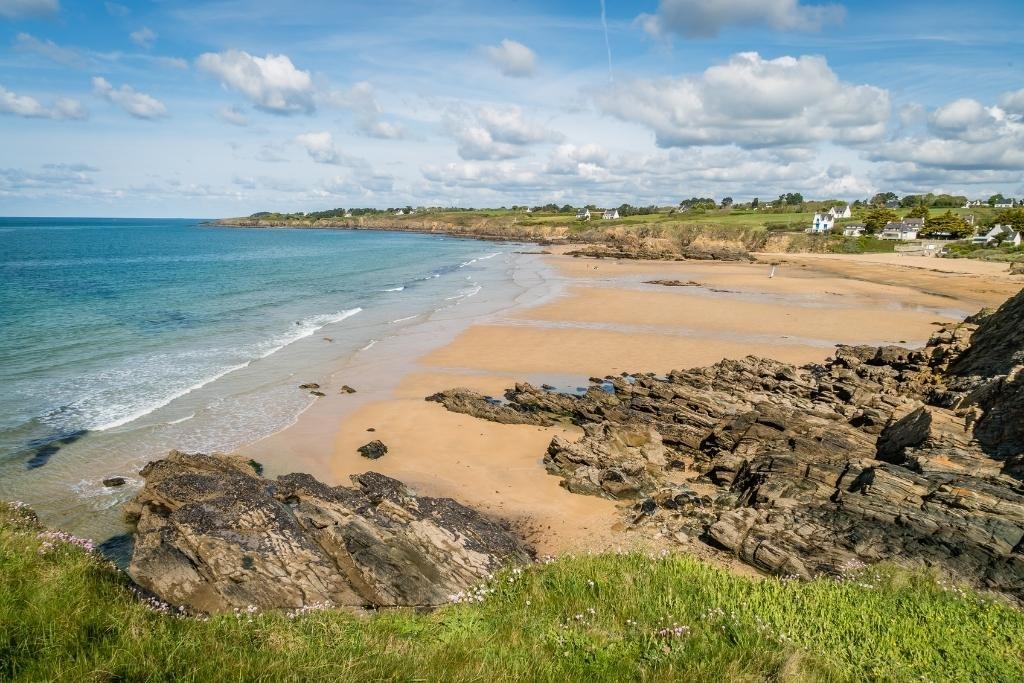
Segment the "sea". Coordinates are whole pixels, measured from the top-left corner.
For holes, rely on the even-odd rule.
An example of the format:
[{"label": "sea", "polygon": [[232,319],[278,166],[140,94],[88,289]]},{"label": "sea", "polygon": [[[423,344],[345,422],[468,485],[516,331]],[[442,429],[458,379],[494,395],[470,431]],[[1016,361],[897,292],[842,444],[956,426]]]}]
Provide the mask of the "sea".
[{"label": "sea", "polygon": [[[141,485],[138,469],[172,449],[199,452],[230,451],[287,427],[318,398],[297,385],[321,380],[340,363],[355,368],[378,347],[389,347],[394,358],[410,358],[450,339],[471,322],[546,296],[544,267],[538,257],[522,253],[522,245],[414,233],[340,230],[216,228],[194,219],[0,218],[0,501],[20,500],[35,506],[44,522],[102,541],[120,531],[120,507]],[[128,485],[112,489],[101,482],[111,476],[125,476]]]}]

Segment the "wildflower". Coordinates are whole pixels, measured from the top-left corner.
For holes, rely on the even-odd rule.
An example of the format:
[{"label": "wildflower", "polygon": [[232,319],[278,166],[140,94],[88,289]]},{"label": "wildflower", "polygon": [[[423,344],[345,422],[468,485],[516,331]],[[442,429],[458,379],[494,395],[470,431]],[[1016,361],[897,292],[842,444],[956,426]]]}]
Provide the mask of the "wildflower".
[{"label": "wildflower", "polygon": [[43,541],[39,551],[42,555],[55,547],[60,543],[78,547],[88,553],[94,552],[95,547],[93,541],[75,536],[63,531],[57,530],[42,531],[37,535],[37,539]]},{"label": "wildflower", "polygon": [[595,587],[595,582],[592,580],[588,580],[587,583],[588,587],[592,588]]},{"label": "wildflower", "polygon": [[330,600],[326,601],[311,603],[287,612],[286,614],[287,618],[292,620],[313,612],[321,611],[330,609],[334,607],[334,605]]},{"label": "wildflower", "polygon": [[655,635],[664,638],[680,638],[688,636],[690,633],[690,628],[691,627],[675,623],[670,627],[665,627],[655,632]]}]

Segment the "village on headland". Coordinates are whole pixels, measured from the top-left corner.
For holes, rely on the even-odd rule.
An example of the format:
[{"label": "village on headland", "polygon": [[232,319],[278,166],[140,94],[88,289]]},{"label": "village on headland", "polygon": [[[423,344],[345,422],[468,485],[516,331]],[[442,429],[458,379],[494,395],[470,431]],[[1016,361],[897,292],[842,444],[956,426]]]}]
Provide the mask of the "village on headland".
[{"label": "village on headland", "polygon": [[734,243],[749,251],[851,253],[896,253],[913,256],[934,256],[1015,262],[1024,260],[1024,201],[995,194],[983,200],[948,194],[910,194],[901,197],[892,192],[880,192],[869,198],[850,201],[839,199],[811,200],[797,192],[780,194],[775,200],[738,202],[732,198],[692,197],[673,205],[638,206],[625,203],[615,206],[558,204],[504,206],[497,208],[438,207],[342,208],[309,212],[281,213],[262,211],[246,217],[218,220],[216,224],[228,226],[381,229],[437,232],[494,239],[555,240],[600,242],[627,239],[681,243],[684,247],[695,239]]}]

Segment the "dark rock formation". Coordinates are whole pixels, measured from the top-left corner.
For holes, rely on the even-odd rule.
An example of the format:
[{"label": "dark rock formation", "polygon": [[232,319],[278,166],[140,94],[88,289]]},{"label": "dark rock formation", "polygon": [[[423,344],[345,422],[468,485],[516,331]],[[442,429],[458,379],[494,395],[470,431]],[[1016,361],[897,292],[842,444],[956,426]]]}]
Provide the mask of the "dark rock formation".
[{"label": "dark rock formation", "polygon": [[[856,563],[894,560],[940,566],[982,586],[1024,598],[1024,290],[995,312],[977,319],[981,322],[942,328],[924,348],[841,346],[827,363],[800,368],[753,356],[661,376],[643,375],[604,378],[581,396],[547,392],[522,383],[506,393],[500,420],[532,424],[567,418],[584,427],[585,438],[575,443],[553,439],[544,461],[570,491],[639,501],[630,523],[682,542],[697,537],[766,572],[806,577],[821,573],[840,573]],[[450,409],[489,419],[495,408],[472,393],[455,391],[434,397]],[[676,471],[699,474],[694,484],[708,488],[700,495],[680,487]]]},{"label": "dark rock formation", "polygon": [[147,483],[125,512],[134,525],[136,537],[129,572],[137,583],[170,603],[208,612],[237,608],[295,608],[320,602],[343,606],[432,606],[447,602],[450,596],[475,584],[506,563],[527,561],[528,555],[516,539],[496,523],[450,499],[419,498],[398,481],[373,472],[353,476],[354,487],[330,487],[305,474],[290,474],[271,481],[257,476],[245,459],[173,452],[165,458],[148,464],[142,471]]},{"label": "dark rock formation", "polygon": [[669,280],[656,280],[646,281],[645,284],[657,285],[671,287],[704,287],[704,284],[692,280],[686,281],[675,279]]},{"label": "dark rock formation", "polygon": [[102,481],[103,486],[111,488],[119,487],[124,486],[126,482],[125,478],[117,476],[104,479]]},{"label": "dark rock formation", "polygon": [[699,248],[691,245],[686,247],[682,250],[683,258],[691,260],[739,261],[751,262],[755,262],[756,258],[746,251],[738,248]]},{"label": "dark rock formation", "polygon": [[387,454],[388,450],[387,446],[379,440],[374,440],[356,449],[362,456],[371,459],[378,459]]},{"label": "dark rock formation", "polygon": [[682,255],[669,249],[653,248],[647,245],[633,244],[608,243],[591,245],[566,252],[566,255],[576,257],[623,259],[658,260],[668,260],[672,261],[685,260]]}]

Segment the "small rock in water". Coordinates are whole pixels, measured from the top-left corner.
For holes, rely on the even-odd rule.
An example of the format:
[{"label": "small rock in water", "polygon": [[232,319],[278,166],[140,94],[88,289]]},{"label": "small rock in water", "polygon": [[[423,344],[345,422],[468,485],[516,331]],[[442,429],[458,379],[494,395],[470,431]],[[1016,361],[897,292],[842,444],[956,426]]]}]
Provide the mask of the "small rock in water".
[{"label": "small rock in water", "polygon": [[347,385],[343,385],[341,388],[339,393],[345,393],[350,394],[357,393],[355,389]]},{"label": "small rock in water", "polygon": [[305,390],[312,390],[319,389],[320,385],[316,383],[306,383],[298,386],[299,388]]},{"label": "small rock in water", "polygon": [[542,384],[541,387],[544,391],[556,391],[557,389],[556,387],[549,384]]},{"label": "small rock in water", "polygon": [[318,397],[322,397],[326,395],[325,393],[320,391],[315,390],[310,392],[311,395]]},{"label": "small rock in water", "polygon": [[366,429],[367,432],[374,432],[376,431],[375,428],[371,427]]},{"label": "small rock in water", "polygon": [[388,452],[387,446],[379,440],[374,440],[357,449],[360,454],[365,457],[371,459],[378,459],[383,456]]},{"label": "small rock in water", "polygon": [[103,485],[110,488],[122,486],[126,484],[126,480],[122,477],[110,477],[102,481]]}]

